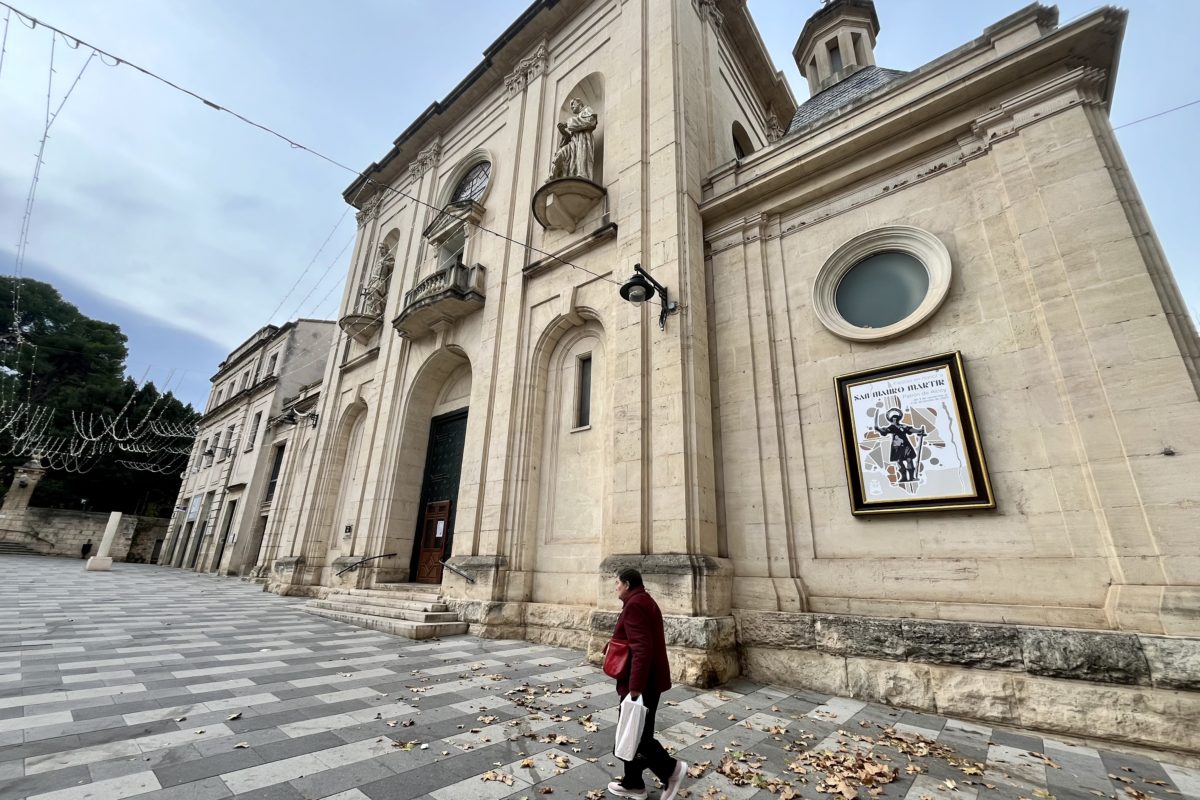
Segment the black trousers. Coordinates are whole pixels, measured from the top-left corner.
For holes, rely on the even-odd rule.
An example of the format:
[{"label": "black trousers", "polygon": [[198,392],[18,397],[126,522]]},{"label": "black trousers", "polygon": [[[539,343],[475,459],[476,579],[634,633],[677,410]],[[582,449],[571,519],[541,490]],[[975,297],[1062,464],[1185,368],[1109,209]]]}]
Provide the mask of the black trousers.
[{"label": "black trousers", "polygon": [[641,698],[647,710],[644,728],[634,759],[630,761],[624,761],[624,776],[620,783],[626,788],[636,790],[646,788],[642,773],[648,768],[665,785],[673,774],[678,763],[654,737],[654,722],[661,695],[647,692],[642,694]]}]

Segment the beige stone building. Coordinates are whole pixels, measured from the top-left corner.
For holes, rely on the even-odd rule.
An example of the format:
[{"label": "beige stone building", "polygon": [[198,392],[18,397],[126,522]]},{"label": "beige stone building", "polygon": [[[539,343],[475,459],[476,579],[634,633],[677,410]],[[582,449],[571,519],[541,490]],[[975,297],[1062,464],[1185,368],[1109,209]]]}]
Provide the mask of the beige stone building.
[{"label": "beige stone building", "polygon": [[[248,574],[257,563],[291,439],[304,439],[305,431],[315,427],[316,416],[309,416],[328,356],[334,327],[331,321],[300,319],[280,326],[268,325],[255,332],[222,362],[213,377],[209,401],[200,420],[193,452],[189,460],[159,563],[201,571],[233,575]],[[297,415],[297,401],[308,399]]]},{"label": "beige stone building", "polygon": [[[1055,8],[1030,4],[910,73],[874,63],[881,22],[870,0],[833,0],[797,26],[795,55],[812,97],[797,105],[740,0],[569,0],[533,3],[447,98],[429,107],[345,193],[360,222],[334,349],[323,378],[318,427],[286,476],[287,513],[273,516],[261,560],[274,591],[318,597],[313,609],[365,624],[390,617],[384,592],[403,582],[432,583],[475,632],[598,648],[619,606],[610,589],[615,568],[636,564],[667,614],[672,660],[681,679],[708,684],[741,673],[960,716],[1200,750],[1200,537],[1194,476],[1200,468],[1200,345],[1107,120],[1126,13],[1106,7],[1059,26]],[[944,354],[920,398],[896,382]]]}]

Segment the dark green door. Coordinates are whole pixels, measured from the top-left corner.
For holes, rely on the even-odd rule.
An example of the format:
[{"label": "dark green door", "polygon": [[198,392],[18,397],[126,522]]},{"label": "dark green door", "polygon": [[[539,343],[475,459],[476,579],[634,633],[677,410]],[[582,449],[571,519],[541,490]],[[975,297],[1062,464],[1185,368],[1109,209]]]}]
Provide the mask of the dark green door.
[{"label": "dark green door", "polygon": [[417,583],[441,583],[442,569],[440,562],[451,555],[453,532],[467,421],[467,410],[461,410],[432,419],[423,480],[421,498],[409,572]]}]

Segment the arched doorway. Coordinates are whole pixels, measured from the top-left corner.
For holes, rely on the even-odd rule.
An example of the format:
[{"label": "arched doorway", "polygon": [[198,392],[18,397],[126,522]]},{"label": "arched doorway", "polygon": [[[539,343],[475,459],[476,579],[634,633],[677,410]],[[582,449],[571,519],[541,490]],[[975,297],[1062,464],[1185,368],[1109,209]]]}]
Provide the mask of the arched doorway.
[{"label": "arched doorway", "polygon": [[436,584],[441,582],[443,561],[454,552],[454,531],[458,521],[459,493],[467,434],[468,411],[471,389],[471,368],[462,353],[447,349],[439,351],[424,364],[410,391],[399,447],[394,504],[386,551],[398,553],[397,562],[407,567],[392,572],[382,565],[376,581],[406,580],[414,582]]},{"label": "arched doorway", "polygon": [[442,561],[451,554],[467,420],[467,408],[436,416],[431,420],[425,467],[423,475],[418,522],[409,570],[414,582],[440,584],[442,575]]}]

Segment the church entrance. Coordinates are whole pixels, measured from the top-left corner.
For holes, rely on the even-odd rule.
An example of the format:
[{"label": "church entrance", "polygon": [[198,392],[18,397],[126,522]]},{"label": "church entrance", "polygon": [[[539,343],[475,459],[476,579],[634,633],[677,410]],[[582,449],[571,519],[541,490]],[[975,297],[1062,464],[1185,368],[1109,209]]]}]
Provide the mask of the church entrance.
[{"label": "church entrance", "polygon": [[422,486],[418,517],[410,566],[410,573],[416,583],[440,584],[443,570],[441,562],[452,554],[453,530],[466,430],[467,410],[461,409],[432,419]]}]

